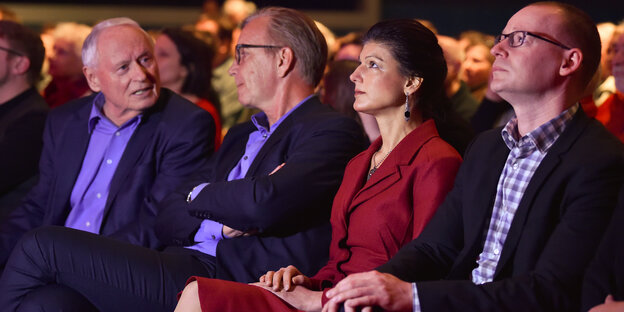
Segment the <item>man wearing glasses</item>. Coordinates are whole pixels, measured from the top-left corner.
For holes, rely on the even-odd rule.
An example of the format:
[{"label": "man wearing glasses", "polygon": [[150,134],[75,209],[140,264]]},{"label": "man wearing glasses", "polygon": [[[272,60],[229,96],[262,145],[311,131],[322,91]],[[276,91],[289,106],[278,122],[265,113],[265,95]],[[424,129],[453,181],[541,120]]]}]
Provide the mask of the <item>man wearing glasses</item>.
[{"label": "man wearing glasses", "polygon": [[34,177],[38,171],[37,166],[42,147],[42,136],[48,109],[47,105],[34,86],[38,82],[44,57],[44,48],[39,36],[20,24],[9,21],[0,21],[0,173],[0,220],[16,206],[34,182]]},{"label": "man wearing glasses", "polygon": [[229,72],[235,79],[241,104],[262,110],[251,121],[231,128],[219,150],[195,179],[189,179],[187,185],[164,200],[160,206],[156,230],[159,239],[170,247],[161,252],[63,228],[43,228],[30,233],[14,251],[0,280],[0,306],[8,312],[14,309],[86,311],[172,311],[176,304],[176,294],[183,289],[188,276],[196,275],[245,282],[255,281],[263,273],[294,263],[308,274],[315,272],[326,262],[331,235],[329,221],[331,205],[348,161],[365,147],[366,138],[355,121],[334,111],[322,104],[314,94],[314,89],[321,79],[327,58],[327,48],[324,38],[311,19],[297,11],[281,8],[267,8],[248,18],[242,27],[235,61]]},{"label": "man wearing glasses", "polygon": [[485,132],[474,141],[467,152],[453,189],[420,236],[402,249],[387,263],[375,271],[351,275],[326,294],[329,299],[323,311],[335,311],[343,303],[349,312],[355,306],[380,306],[386,311],[573,311],[579,309],[581,283],[584,270],[593,255],[616,202],[618,190],[624,177],[624,150],[621,144],[597,122],[588,118],[577,103],[598,65],[600,57],[600,41],[595,25],[585,13],[568,5],[549,2],[528,5],[511,18],[491,51],[495,58],[491,88],[512,105],[516,115],[505,127]]}]

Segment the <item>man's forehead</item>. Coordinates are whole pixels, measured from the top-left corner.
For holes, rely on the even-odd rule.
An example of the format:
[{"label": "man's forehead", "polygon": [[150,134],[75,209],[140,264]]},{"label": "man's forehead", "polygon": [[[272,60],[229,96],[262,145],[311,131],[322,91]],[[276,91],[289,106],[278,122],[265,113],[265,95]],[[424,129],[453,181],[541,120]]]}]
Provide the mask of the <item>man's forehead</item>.
[{"label": "man's forehead", "polygon": [[260,16],[255,18],[248,22],[242,30],[239,39],[239,43],[264,43],[268,36],[267,28],[270,21],[270,17],[266,16]]},{"label": "man's forehead", "polygon": [[505,28],[505,33],[521,30],[539,33],[552,34],[557,31],[561,23],[560,10],[554,6],[546,5],[529,5],[519,11],[510,18]]}]

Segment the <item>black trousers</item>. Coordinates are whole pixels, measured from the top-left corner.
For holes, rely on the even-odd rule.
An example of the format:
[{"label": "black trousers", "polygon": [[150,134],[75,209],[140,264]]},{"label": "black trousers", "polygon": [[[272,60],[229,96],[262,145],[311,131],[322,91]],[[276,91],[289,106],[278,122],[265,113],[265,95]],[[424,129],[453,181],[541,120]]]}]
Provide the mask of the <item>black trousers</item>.
[{"label": "black trousers", "polygon": [[177,303],[177,293],[182,290],[188,277],[194,275],[214,277],[215,267],[215,258],[196,251],[178,247],[170,248],[161,252],[111,239],[85,232],[62,227],[44,227],[27,233],[14,249],[0,278],[0,310],[6,311],[172,311]]}]

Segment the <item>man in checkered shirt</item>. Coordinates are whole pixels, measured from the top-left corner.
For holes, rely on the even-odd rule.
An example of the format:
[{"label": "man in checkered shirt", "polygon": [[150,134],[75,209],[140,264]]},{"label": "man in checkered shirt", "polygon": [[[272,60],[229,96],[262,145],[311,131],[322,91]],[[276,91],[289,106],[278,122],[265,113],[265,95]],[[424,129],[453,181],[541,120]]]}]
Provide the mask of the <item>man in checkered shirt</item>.
[{"label": "man in checkered shirt", "polygon": [[585,13],[569,5],[551,2],[532,4],[522,9],[511,18],[491,51],[495,58],[490,87],[513,106],[516,116],[503,127],[484,133],[473,142],[467,152],[453,189],[421,235],[399,251],[395,257],[375,271],[351,275],[327,293],[329,300],[324,311],[334,311],[343,303],[348,312],[354,307],[381,306],[384,310],[418,311],[571,311],[579,309],[580,288],[584,270],[593,255],[613,210],[624,175],[624,148],[603,126],[587,117],[577,103],[600,62],[600,40],[594,23]]}]

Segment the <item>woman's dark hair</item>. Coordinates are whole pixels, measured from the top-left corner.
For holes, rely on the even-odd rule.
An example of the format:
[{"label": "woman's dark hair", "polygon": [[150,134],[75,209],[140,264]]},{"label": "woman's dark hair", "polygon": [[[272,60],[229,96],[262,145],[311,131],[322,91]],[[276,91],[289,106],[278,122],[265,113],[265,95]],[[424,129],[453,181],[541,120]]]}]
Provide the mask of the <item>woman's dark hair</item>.
[{"label": "woman's dark hair", "polygon": [[180,56],[180,63],[187,69],[188,74],[182,86],[181,93],[185,93],[192,94],[201,98],[208,99],[219,110],[219,104],[218,97],[211,84],[212,72],[212,63],[215,53],[214,42],[208,44],[207,40],[199,39],[205,37],[188,30],[177,28],[167,28],[162,30],[161,34],[167,36],[175,45]]},{"label": "woman's dark hair", "polygon": [[398,19],[379,22],[370,28],[363,38],[363,43],[374,42],[383,45],[388,48],[394,57],[398,61],[401,73],[408,77],[418,76],[424,79],[415,97],[409,96],[412,100],[412,110],[417,109],[421,112],[424,119],[434,118],[440,136],[462,154],[473,137],[473,132],[469,124],[451,109],[451,103],[446,94],[444,83],[447,73],[447,68],[442,49],[439,45],[436,36],[427,28],[417,21],[405,19]]},{"label": "woman's dark hair", "polygon": [[413,100],[412,109],[418,108],[425,119],[440,116],[445,104],[450,106],[445,93],[444,83],[447,72],[447,68],[442,49],[438,44],[436,36],[427,28],[417,21],[406,19],[397,19],[379,22],[370,28],[363,38],[363,43],[375,42],[388,48],[394,57],[398,61],[400,70],[403,75],[409,77],[419,77],[423,78],[422,84]]}]

